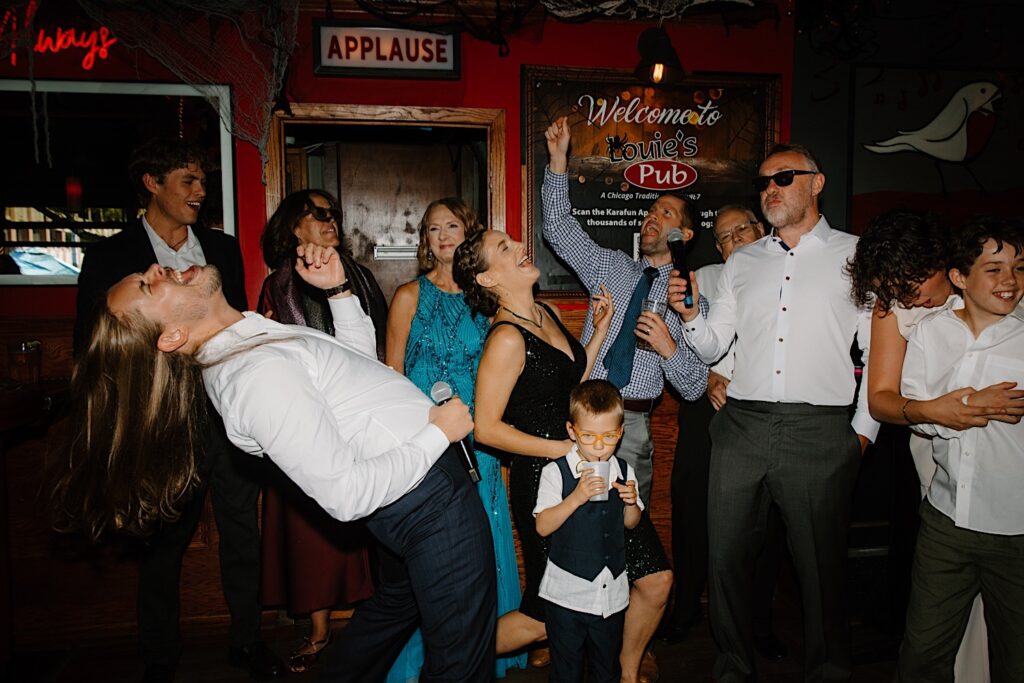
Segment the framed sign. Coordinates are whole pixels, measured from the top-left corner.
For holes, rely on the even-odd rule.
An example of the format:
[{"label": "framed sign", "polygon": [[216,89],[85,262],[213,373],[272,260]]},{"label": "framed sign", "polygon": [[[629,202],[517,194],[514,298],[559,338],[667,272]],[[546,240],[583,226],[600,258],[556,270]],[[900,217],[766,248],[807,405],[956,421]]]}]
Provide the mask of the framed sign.
[{"label": "framed sign", "polygon": [[569,192],[574,214],[588,234],[603,246],[620,249],[637,257],[639,227],[649,207],[663,191],[676,191],[685,194],[697,210],[699,227],[690,255],[693,268],[719,259],[710,232],[716,208],[728,203],[757,204],[751,180],[767,149],[779,138],[779,78],[773,75],[695,74],[682,83],[654,88],[638,82],[631,72],[553,67],[524,66],[522,74],[523,99],[524,239],[541,274],[540,291],[561,296],[582,295],[582,287],[543,241],[540,193],[547,156],[544,130],[560,116],[568,116],[572,137],[569,158]]},{"label": "framed sign", "polygon": [[884,65],[856,65],[851,70],[850,207],[849,228],[859,235],[874,216],[894,208],[935,211],[953,226],[978,213],[1020,216],[1020,198],[1024,192],[1024,168],[1019,162],[1024,149],[1024,72],[982,67],[943,68]]},{"label": "framed sign", "polygon": [[460,51],[459,34],[452,32],[425,32],[354,21],[326,20],[313,20],[314,60],[314,74],[330,76],[416,79],[445,79],[454,80],[460,78]]}]

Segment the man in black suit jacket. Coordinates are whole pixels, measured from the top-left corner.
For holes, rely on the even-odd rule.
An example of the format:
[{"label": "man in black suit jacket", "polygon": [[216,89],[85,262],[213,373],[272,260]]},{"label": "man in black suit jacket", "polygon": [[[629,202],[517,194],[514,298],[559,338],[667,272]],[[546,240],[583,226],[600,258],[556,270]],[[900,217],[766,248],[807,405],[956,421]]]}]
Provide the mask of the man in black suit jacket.
[{"label": "man in black suit jacket", "polygon": [[[182,560],[201,515],[207,487],[211,493],[220,540],[219,550],[223,591],[231,616],[229,657],[232,664],[247,668],[256,681],[284,675],[283,662],[260,640],[259,567],[259,533],[256,507],[259,485],[243,471],[253,466],[228,440],[218,414],[209,407],[209,424],[200,471],[201,480],[177,521],[163,524],[148,541],[140,566],[137,611],[146,681],[171,681],[181,649],[179,626],[180,597],[179,588]],[[237,310],[247,310],[241,254],[236,239],[219,231],[193,226],[206,194],[201,152],[178,140],[154,140],[134,150],[129,170],[146,213],[120,233],[88,247],[80,275],[74,341],[77,356],[86,342],[97,302],[105,297],[108,288],[128,275],[146,270],[154,263],[183,270],[190,265],[214,264],[221,272],[225,297]]]}]

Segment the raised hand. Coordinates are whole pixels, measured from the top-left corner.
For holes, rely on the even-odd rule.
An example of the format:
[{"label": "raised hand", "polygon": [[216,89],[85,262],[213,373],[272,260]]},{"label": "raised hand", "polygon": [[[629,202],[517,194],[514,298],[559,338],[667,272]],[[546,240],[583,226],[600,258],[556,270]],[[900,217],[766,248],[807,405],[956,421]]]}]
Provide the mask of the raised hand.
[{"label": "raised hand", "polygon": [[296,250],[297,256],[295,267],[296,271],[302,279],[311,285],[320,289],[326,289],[337,286],[345,282],[347,278],[344,267],[338,254],[334,247],[325,247],[308,243],[299,245]]},{"label": "raised hand", "polygon": [[562,116],[554,121],[545,131],[544,135],[546,140],[550,159],[549,166],[552,172],[561,174],[567,171],[567,158],[570,139],[570,131],[566,116]]},{"label": "raised hand", "polygon": [[604,493],[607,489],[607,481],[602,477],[597,476],[589,467],[581,471],[579,482],[571,495],[575,498],[577,504],[581,506],[587,503],[591,497]]},{"label": "raised hand", "polygon": [[593,325],[595,334],[600,333],[602,336],[606,334],[612,318],[614,314],[614,304],[610,293],[604,284],[600,284],[598,293],[593,295],[591,304]]},{"label": "raised hand", "polygon": [[[683,278],[678,270],[674,270],[670,273],[667,303],[674,310],[687,322],[691,321],[700,313],[699,304],[699,290],[694,271],[689,271],[689,280]],[[691,289],[692,306],[685,305],[685,300],[688,284]]]}]

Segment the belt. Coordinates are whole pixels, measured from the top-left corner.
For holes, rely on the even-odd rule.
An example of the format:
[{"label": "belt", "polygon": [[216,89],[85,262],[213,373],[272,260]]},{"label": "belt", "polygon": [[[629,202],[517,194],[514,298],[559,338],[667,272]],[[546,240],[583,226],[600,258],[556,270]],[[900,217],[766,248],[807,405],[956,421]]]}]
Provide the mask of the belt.
[{"label": "belt", "polygon": [[649,399],[624,399],[623,402],[625,410],[633,412],[650,413],[654,408],[659,398],[651,398]]}]

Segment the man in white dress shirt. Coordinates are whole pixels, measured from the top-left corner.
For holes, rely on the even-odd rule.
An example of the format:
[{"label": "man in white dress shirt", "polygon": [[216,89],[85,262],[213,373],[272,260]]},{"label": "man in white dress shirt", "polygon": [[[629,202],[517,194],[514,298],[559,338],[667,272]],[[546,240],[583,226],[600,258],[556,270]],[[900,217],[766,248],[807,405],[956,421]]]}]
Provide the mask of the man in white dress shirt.
[{"label": "man in white dress shirt", "polygon": [[[353,296],[334,248],[300,247],[296,270],[306,281],[326,291],[336,328],[336,339],[306,327],[288,326],[232,308],[223,297],[216,268],[194,266],[182,272],[157,266],[127,277],[108,291],[106,316],[96,325],[81,364],[99,366],[116,355],[136,329],[156,328],[154,356],[180,356],[185,365],[193,356],[201,365],[204,384],[232,442],[250,455],[266,455],[330,514],[341,521],[366,518],[369,530],[404,563],[385,562],[375,596],[358,608],[321,673],[322,681],[382,681],[391,663],[417,625],[423,629],[426,651],[422,681],[490,681],[493,677],[496,607],[493,553],[488,523],[476,490],[450,444],[464,438],[473,428],[467,407],[458,399],[436,407],[411,382],[376,360],[373,325]],[[122,407],[127,412],[146,410],[142,402]],[[153,368],[169,367],[154,359]]]},{"label": "man in white dress shirt", "polygon": [[[863,399],[851,423],[847,409],[854,400],[855,378],[850,352],[855,335],[863,349],[869,341],[870,310],[855,305],[844,266],[855,251],[856,237],[832,228],[818,210],[818,198],[826,180],[810,151],[798,145],[777,145],[766,158],[755,181],[764,215],[774,229],[768,236],[734,253],[724,266],[717,295],[706,321],[695,307],[686,307],[682,292],[686,280],[673,277],[668,300],[684,319],[684,339],[706,363],[717,360],[735,339],[735,368],[726,403],[711,422],[712,450],[708,508],[711,627],[721,650],[713,671],[720,681],[747,681],[755,678],[752,617],[752,565],[772,502],[779,506],[800,580],[804,615],[805,681],[848,681],[851,674],[849,626],[844,594],[844,568],[850,501],[862,451],[877,432],[878,424],[870,418]],[[699,293],[699,280],[693,282],[693,295]]]},{"label": "man in white dress shirt", "polygon": [[[708,432],[710,420],[726,401],[726,389],[732,376],[734,348],[709,368],[707,393],[694,401],[680,400],[678,415],[679,430],[672,473],[672,552],[676,588],[674,612],[658,634],[661,639],[671,643],[681,641],[702,617],[701,599],[708,580],[708,541],[707,528],[708,482],[711,453],[711,442]],[[788,653],[786,647],[774,633],[771,620],[771,607],[781,560],[782,527],[777,508],[773,506],[769,515],[764,549],[758,556],[755,572],[755,647],[761,656],[771,660],[783,659]],[[713,230],[716,248],[725,262],[738,249],[764,237],[764,227],[752,210],[742,204],[727,204],[717,210]],[[724,263],[712,263],[699,268],[695,274],[703,295],[713,305]]]}]

